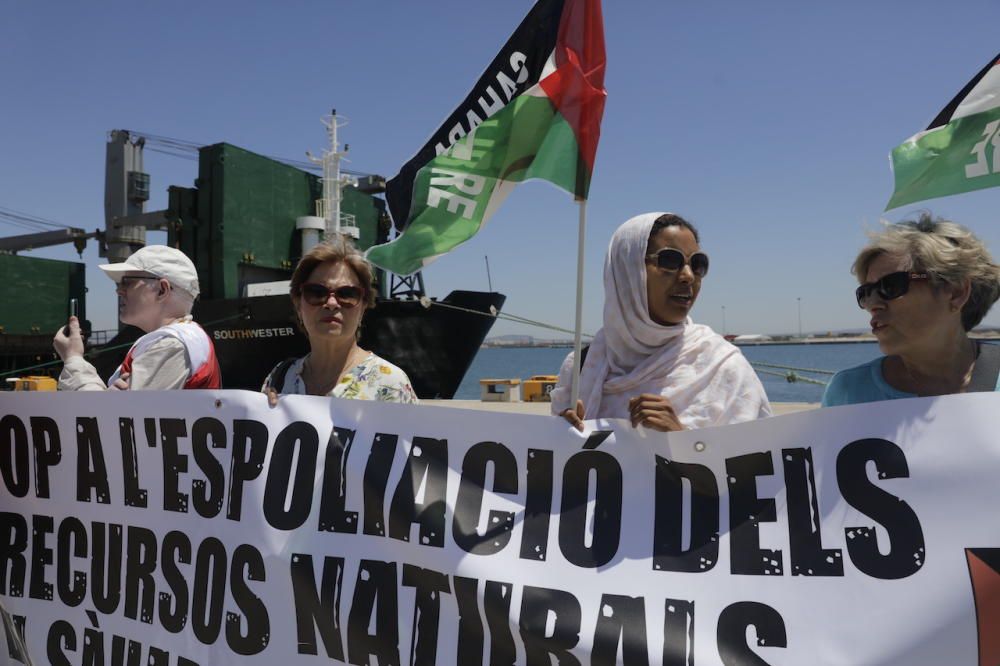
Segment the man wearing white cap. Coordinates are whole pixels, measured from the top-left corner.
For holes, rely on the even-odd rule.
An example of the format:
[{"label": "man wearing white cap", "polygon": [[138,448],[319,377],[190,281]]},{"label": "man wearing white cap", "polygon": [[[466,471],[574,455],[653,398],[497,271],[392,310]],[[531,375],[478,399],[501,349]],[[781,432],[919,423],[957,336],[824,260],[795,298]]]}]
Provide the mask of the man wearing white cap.
[{"label": "man wearing white cap", "polygon": [[211,339],[199,325],[193,322],[190,313],[199,291],[197,272],[191,260],[179,250],[161,245],[151,245],[140,249],[121,263],[98,266],[116,283],[119,319],[124,323],[136,326],[147,333],[134,343],[123,362],[105,385],[92,365],[83,359],[84,348],[77,317],[70,317],[67,335],[62,328],[55,334],[54,347],[65,364],[59,379],[59,390],[145,390],[221,388],[221,375]]}]

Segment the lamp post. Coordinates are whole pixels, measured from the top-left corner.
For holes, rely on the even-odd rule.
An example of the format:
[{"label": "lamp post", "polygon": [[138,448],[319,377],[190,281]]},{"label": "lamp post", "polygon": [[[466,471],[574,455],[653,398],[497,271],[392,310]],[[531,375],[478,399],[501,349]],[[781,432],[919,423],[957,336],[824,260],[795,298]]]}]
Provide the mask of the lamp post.
[{"label": "lamp post", "polygon": [[727,335],[726,322],[726,308],[723,304],[721,307],[722,315],[722,320],[723,336]]},{"label": "lamp post", "polygon": [[801,297],[797,297],[798,322],[798,336],[801,341],[803,336],[802,327],[801,304]]}]

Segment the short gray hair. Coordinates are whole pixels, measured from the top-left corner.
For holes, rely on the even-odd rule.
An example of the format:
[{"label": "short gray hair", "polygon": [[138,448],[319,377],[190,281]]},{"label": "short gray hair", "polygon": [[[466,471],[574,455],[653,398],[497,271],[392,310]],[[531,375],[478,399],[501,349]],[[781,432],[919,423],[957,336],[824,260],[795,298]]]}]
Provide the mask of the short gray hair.
[{"label": "short gray hair", "polygon": [[888,225],[883,231],[872,234],[870,243],[860,251],[852,267],[852,271],[862,283],[872,262],[882,254],[902,258],[906,263],[904,270],[927,272],[930,276],[932,286],[939,287],[943,285],[960,286],[968,279],[971,283],[970,297],[962,309],[962,326],[967,332],[979,324],[1000,296],[1000,266],[995,264],[985,244],[966,227],[945,219],[933,217],[925,212],[915,221],[903,221]]},{"label": "short gray hair", "polygon": [[186,290],[171,283],[171,296],[175,304],[184,311],[185,316],[191,313],[195,299],[195,297]]}]

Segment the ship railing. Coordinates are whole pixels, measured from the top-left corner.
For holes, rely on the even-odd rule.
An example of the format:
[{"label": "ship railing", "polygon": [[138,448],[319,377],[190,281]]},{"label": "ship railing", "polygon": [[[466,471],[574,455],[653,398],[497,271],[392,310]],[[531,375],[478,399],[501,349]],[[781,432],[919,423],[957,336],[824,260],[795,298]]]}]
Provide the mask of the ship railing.
[{"label": "ship railing", "polygon": [[811,368],[805,368],[760,362],[751,361],[751,366],[760,374],[784,378],[788,383],[803,382],[822,386],[826,386],[828,382],[801,374],[802,373],[807,373],[831,376],[835,374],[835,371]]},{"label": "ship railing", "polygon": [[118,333],[117,329],[105,329],[101,330],[96,330],[92,331],[89,338],[89,342],[94,345],[102,345],[106,344]]},{"label": "ship railing", "polygon": [[[357,217],[353,214],[341,212],[339,215],[339,233],[350,237],[356,240],[360,238],[360,229],[357,225]],[[330,212],[323,198],[315,201],[316,216],[329,220],[328,212]]]},{"label": "ship railing", "polygon": [[343,213],[341,214],[340,233],[348,236],[356,240],[360,239],[360,229],[357,225],[355,215]]}]

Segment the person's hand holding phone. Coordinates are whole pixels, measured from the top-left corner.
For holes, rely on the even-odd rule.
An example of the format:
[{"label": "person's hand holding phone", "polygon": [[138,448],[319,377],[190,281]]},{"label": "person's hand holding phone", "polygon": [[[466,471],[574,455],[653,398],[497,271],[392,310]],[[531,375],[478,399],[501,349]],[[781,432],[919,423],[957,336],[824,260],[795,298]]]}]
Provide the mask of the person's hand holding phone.
[{"label": "person's hand holding phone", "polygon": [[53,346],[56,352],[64,362],[73,357],[82,357],[84,353],[84,346],[79,321],[76,316],[70,316],[67,325],[59,329],[55,335],[53,341]]},{"label": "person's hand holding phone", "polygon": [[[77,298],[71,298],[69,301],[69,312],[67,320],[68,323],[69,318],[78,317],[78,304],[79,302]],[[64,335],[68,336],[70,335],[69,324],[67,323],[67,325],[63,327],[62,331]]]}]

